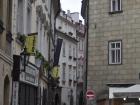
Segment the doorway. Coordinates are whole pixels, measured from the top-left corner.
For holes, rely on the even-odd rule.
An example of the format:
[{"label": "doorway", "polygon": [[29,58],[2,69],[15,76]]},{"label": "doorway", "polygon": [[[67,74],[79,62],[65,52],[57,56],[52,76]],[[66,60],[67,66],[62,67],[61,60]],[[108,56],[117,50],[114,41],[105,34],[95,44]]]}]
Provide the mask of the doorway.
[{"label": "doorway", "polygon": [[8,76],[6,76],[4,80],[4,104],[2,105],[9,105],[9,94],[10,90],[9,92],[10,86],[10,82]]}]

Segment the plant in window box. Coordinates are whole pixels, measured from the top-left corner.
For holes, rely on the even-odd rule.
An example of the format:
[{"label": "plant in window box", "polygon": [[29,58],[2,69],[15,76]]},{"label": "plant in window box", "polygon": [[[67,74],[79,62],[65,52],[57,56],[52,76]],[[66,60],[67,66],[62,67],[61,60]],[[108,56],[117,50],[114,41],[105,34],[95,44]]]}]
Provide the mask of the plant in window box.
[{"label": "plant in window box", "polygon": [[6,29],[3,27],[3,22],[0,18],[0,33],[4,33],[2,32]]},{"label": "plant in window box", "polygon": [[19,40],[21,44],[24,45],[25,44],[26,36],[24,34],[18,33],[17,34],[16,40],[17,38],[18,42]]},{"label": "plant in window box", "polygon": [[43,62],[43,69],[44,67],[47,72],[49,65],[48,61],[46,61],[42,54],[37,50],[36,49],[36,54],[35,58],[36,58],[38,64],[38,60],[39,61]]},{"label": "plant in window box", "polygon": [[44,64],[44,67],[47,73],[48,70],[49,64],[49,62],[45,60],[43,66]]}]

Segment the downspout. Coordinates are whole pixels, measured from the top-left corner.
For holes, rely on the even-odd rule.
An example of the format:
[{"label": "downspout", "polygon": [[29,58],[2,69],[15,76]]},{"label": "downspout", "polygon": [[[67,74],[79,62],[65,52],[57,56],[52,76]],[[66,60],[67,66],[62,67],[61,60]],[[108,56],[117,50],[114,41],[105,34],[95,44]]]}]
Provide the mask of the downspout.
[{"label": "downspout", "polygon": [[[89,0],[87,0],[87,15],[86,13],[87,17],[87,33],[86,46],[86,70],[85,75],[86,73],[85,80],[85,93],[86,95],[87,87],[87,82],[88,68],[88,38],[89,34],[88,36],[89,32]],[[87,103],[85,98],[85,100],[86,105]]]},{"label": "downspout", "polygon": [[50,87],[51,89],[50,82],[50,73],[51,69],[50,65],[51,67],[50,62],[50,58],[51,54],[50,56],[51,46],[51,38],[52,32],[51,31],[52,27],[51,23],[52,24],[51,20],[52,6],[52,0],[48,0],[50,1],[50,12],[49,10],[50,14],[49,16],[50,24],[49,25],[50,27],[48,31],[49,31],[49,35],[47,36],[49,36],[49,40],[48,51],[48,60],[49,64],[48,67],[49,65],[47,74],[48,78],[48,89],[47,96],[48,98],[47,99],[48,105],[51,105],[51,101],[49,97],[51,97],[48,95],[52,95],[50,93]]},{"label": "downspout", "polygon": [[[51,44],[50,40],[52,33],[51,31],[53,30],[51,30],[52,26],[51,16],[52,10],[52,0],[50,0],[50,13],[49,20],[50,18],[50,23],[49,36],[49,43],[48,56],[49,68],[50,71],[50,48],[51,48],[50,44]],[[49,70],[48,72],[48,77],[49,75]]]}]

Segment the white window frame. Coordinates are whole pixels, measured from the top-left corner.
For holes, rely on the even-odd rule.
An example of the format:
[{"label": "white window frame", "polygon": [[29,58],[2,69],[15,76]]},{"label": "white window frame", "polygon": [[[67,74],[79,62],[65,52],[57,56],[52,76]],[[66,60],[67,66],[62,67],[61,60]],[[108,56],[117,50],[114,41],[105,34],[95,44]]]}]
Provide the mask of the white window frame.
[{"label": "white window frame", "polygon": [[[122,41],[120,40],[118,41],[109,41],[109,47],[108,45],[109,49],[109,53],[108,55],[109,57],[108,56],[109,60],[109,64],[122,64]],[[114,59],[113,61],[113,57],[112,53],[114,50]],[[117,47],[117,44],[120,44],[120,47]],[[113,43],[115,45],[116,46],[112,47]],[[119,53],[118,54],[118,52],[119,52]],[[119,54],[121,55],[118,55]]]},{"label": "white window frame", "polygon": [[[110,8],[111,10],[109,11],[114,12],[122,11],[122,0],[115,0],[110,0]],[[115,2],[115,11],[113,8],[113,2]],[[118,1],[119,1],[121,2],[119,3]],[[120,7],[120,8],[119,9],[119,7]]]}]

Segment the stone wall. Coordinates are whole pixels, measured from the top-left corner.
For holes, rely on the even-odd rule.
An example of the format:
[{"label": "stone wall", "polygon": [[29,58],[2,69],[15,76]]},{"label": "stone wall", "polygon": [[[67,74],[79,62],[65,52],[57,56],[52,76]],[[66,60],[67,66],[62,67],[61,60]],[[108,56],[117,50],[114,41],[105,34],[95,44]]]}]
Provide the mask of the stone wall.
[{"label": "stone wall", "polygon": [[[89,0],[89,31],[88,58],[88,89],[91,88],[96,91],[97,95],[97,96],[106,93],[107,88],[106,84],[109,83],[138,83],[140,82],[139,78],[140,68],[140,17],[140,1],[138,0],[122,0],[122,7],[123,13],[109,14],[110,10],[109,8],[110,6],[110,0]],[[110,41],[111,40],[122,40],[122,64],[120,65],[109,65],[108,62],[108,41]]]}]

